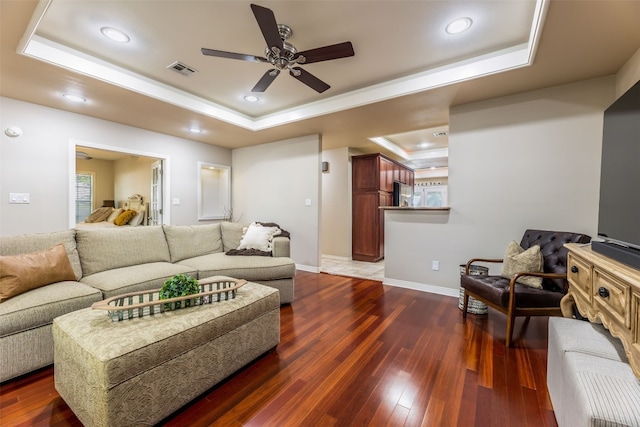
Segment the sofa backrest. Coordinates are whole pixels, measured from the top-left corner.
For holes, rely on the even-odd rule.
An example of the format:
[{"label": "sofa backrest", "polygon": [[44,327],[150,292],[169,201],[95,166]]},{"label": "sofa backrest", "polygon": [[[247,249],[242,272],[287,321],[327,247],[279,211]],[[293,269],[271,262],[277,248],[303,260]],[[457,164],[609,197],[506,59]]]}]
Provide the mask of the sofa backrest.
[{"label": "sofa backrest", "polygon": [[142,227],[125,227],[114,229],[110,228],[104,229],[76,229],[76,241],[82,269],[85,276],[111,269],[153,262],[170,262],[170,256],[169,249],[162,226],[146,226]]},{"label": "sofa backrest", "polygon": [[248,226],[248,224],[233,222],[220,222],[222,238],[223,249],[224,253],[231,249],[237,249],[240,244],[243,234],[243,229]]},{"label": "sofa backrest", "polygon": [[214,224],[187,226],[163,225],[163,228],[169,249],[171,262],[177,262],[186,259],[209,254],[222,252],[223,248],[220,223]]},{"label": "sofa backrest", "polygon": [[5,256],[10,256],[40,251],[45,250],[62,243],[63,244],[72,267],[77,279],[81,278],[83,274],[76,244],[74,228],[64,231],[48,233],[38,233],[25,235],[9,236],[0,237],[0,255]]}]

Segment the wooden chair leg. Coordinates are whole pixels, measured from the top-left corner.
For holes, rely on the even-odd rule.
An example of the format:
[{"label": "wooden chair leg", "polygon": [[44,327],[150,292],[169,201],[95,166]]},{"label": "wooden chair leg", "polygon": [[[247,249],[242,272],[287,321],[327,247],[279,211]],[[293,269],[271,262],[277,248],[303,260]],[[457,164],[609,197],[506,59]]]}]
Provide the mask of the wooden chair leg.
[{"label": "wooden chair leg", "polygon": [[466,319],[467,315],[467,310],[468,306],[469,296],[464,288],[463,289],[463,319]]},{"label": "wooden chair leg", "polygon": [[507,325],[505,342],[505,346],[507,347],[511,347],[512,341],[512,336],[514,327],[515,315],[514,317],[511,313],[507,313]]}]

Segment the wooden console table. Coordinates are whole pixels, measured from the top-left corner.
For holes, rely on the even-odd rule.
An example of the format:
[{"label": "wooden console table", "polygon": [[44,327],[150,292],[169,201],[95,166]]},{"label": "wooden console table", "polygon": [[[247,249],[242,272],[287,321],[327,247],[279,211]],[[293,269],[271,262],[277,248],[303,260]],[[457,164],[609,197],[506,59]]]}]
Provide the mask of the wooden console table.
[{"label": "wooden console table", "polygon": [[640,271],[627,266],[612,259],[592,251],[591,247],[573,243],[564,245],[569,249],[567,265],[569,288],[567,295],[562,299],[561,306],[562,312],[565,317],[573,317],[575,306],[582,316],[586,316],[592,322],[602,323],[614,337],[619,338],[623,344],[632,369],[636,376],[640,379]]}]

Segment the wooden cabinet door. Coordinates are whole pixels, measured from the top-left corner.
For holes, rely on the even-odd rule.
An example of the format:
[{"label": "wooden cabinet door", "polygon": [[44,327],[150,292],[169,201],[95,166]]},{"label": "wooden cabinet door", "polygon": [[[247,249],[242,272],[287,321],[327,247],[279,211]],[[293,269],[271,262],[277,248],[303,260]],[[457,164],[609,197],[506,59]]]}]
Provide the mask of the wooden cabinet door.
[{"label": "wooden cabinet door", "polygon": [[353,194],[352,203],[353,214],[352,217],[352,257],[354,260],[367,261],[372,261],[380,259],[380,221],[379,196],[379,192],[362,192]]},{"label": "wooden cabinet door", "polygon": [[390,161],[384,158],[379,157],[380,167],[380,185],[379,189],[383,191],[389,192],[393,192],[394,172],[394,164]]},{"label": "wooden cabinet door", "polygon": [[380,172],[377,157],[368,157],[366,156],[362,157],[356,156],[352,158],[352,179],[353,191],[375,191],[379,188],[380,182],[379,178]]}]

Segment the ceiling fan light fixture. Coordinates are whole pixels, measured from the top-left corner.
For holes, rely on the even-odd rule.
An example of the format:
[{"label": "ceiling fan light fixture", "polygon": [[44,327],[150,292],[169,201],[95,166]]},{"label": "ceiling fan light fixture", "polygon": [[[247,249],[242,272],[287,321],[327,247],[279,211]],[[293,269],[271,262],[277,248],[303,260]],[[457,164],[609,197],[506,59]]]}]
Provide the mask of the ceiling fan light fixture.
[{"label": "ceiling fan light fixture", "polygon": [[252,102],[253,103],[258,101],[259,99],[260,98],[254,95],[248,95],[243,98],[248,102]]},{"label": "ceiling fan light fixture", "polygon": [[464,18],[459,18],[449,23],[446,27],[446,32],[450,34],[459,34],[469,29],[473,22],[471,18],[467,17],[462,17]]},{"label": "ceiling fan light fixture", "polygon": [[122,31],[115,28],[109,27],[102,27],[100,30],[102,34],[110,40],[122,43],[127,43],[130,41],[130,37]]},{"label": "ceiling fan light fixture", "polygon": [[84,160],[91,160],[92,158],[90,155],[83,151],[76,151],[76,158]]}]

